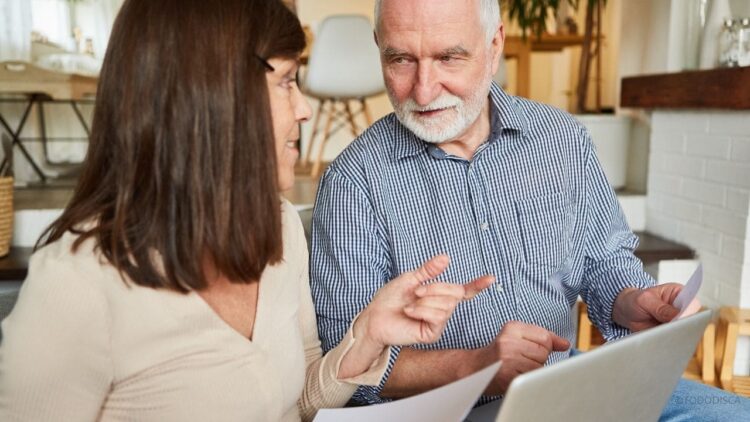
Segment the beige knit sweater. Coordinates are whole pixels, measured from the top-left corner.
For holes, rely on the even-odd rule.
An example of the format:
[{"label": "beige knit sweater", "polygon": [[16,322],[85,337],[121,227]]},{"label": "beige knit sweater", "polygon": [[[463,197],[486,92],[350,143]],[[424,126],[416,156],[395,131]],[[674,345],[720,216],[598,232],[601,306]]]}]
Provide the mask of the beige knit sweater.
[{"label": "beige knit sweater", "polygon": [[385,351],[367,373],[345,381],[336,381],[340,361],[354,342],[350,329],[342,343],[322,358],[308,280],[307,249],[300,220],[290,203],[283,202],[284,263],[266,269],[260,282],[257,314],[252,342],[227,325],[198,295],[126,285],[113,267],[107,264],[93,248],[93,241],[86,241],[75,255],[70,252],[75,236],[70,234],[34,254],[17,304],[11,315],[2,323],[3,342],[0,346],[0,421],[88,421],[97,420],[138,421],[266,421],[311,419],[318,408],[343,406],[359,384],[376,385],[385,371],[389,350]]}]

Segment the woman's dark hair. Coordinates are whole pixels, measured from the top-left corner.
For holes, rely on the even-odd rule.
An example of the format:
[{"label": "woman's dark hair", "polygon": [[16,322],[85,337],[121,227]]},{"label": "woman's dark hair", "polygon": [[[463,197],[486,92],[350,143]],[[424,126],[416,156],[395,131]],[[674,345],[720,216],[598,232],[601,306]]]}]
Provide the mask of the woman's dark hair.
[{"label": "woman's dark hair", "polygon": [[69,231],[80,235],[73,244],[73,252],[88,238],[95,238],[96,246],[112,265],[138,285],[186,291],[206,288],[206,263],[233,282],[256,282],[267,265],[279,262],[283,255],[280,200],[277,182],[276,159],[265,68],[260,58],[297,58],[306,44],[298,18],[278,0],[126,0],[115,22],[100,77],[90,143],[82,174],[70,204],[39,240],[37,246],[55,242]]}]

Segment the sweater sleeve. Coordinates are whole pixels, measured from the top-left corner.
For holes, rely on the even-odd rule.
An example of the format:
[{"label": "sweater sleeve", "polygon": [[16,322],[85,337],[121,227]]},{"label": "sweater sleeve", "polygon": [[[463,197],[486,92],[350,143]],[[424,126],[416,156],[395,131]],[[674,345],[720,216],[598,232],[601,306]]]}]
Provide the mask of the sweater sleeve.
[{"label": "sweater sleeve", "polygon": [[[305,386],[298,403],[301,418],[305,421],[313,419],[318,409],[325,408],[335,408],[344,406],[360,384],[373,386],[379,384],[388,366],[389,357],[391,353],[390,347],[385,349],[378,358],[365,373],[350,378],[338,379],[338,374],[341,362],[348,351],[352,348],[356,341],[353,335],[352,328],[356,318],[352,322],[340,344],[323,356],[317,326],[310,288],[308,272],[308,255],[307,246],[301,234],[297,244],[297,250],[304,251],[299,258],[303,263],[298,279],[300,287],[300,297],[299,320],[304,345],[306,370]],[[299,234],[303,233],[300,226]]]},{"label": "sweater sleeve", "polygon": [[0,421],[95,420],[109,391],[113,376],[108,329],[109,325],[106,299],[102,291],[86,276],[85,271],[67,262],[58,255],[49,252],[58,245],[51,245],[37,252],[31,259],[28,277],[23,284],[14,310],[2,323],[3,340],[0,346]]}]

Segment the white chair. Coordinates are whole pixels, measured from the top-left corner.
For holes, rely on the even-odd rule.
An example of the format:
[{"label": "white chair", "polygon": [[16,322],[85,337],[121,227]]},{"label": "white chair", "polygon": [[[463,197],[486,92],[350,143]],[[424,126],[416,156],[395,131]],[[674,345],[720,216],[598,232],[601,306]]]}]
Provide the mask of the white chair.
[{"label": "white chair", "polygon": [[[320,130],[321,115],[328,114],[326,119],[311,171],[313,178],[319,174],[325,145],[335,132],[348,125],[354,138],[359,134],[359,128],[355,121],[355,116],[363,113],[368,126],[372,124],[372,118],[365,99],[385,92],[379,57],[379,51],[375,43],[373,29],[368,17],[357,15],[338,15],[326,18],[320,25],[313,44],[308,63],[308,69],[304,85],[304,93],[319,100],[310,140],[302,165],[309,164]],[[360,102],[360,109],[353,113],[349,102],[353,100]]]}]

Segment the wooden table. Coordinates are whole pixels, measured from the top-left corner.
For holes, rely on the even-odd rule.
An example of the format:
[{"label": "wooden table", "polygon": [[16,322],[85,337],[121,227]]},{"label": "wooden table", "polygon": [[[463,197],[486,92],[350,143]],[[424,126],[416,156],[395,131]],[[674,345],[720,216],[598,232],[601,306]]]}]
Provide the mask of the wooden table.
[{"label": "wooden table", "polygon": [[16,93],[44,93],[55,99],[78,100],[93,97],[96,93],[98,81],[97,77],[88,76],[77,74],[69,74],[48,70],[26,62],[9,61],[0,63],[0,92],[11,94]]},{"label": "wooden table", "polygon": [[[46,134],[43,106],[44,103],[63,103],[71,106],[88,137],[89,128],[78,106],[81,103],[93,104],[93,97],[97,91],[98,78],[76,74],[68,74],[47,70],[30,63],[15,61],[0,62],[0,103],[21,103],[24,107],[23,115],[15,127],[11,127],[9,119],[5,118],[0,110],[0,134],[4,131],[11,137],[14,148],[19,148],[26,160],[43,183],[47,181],[47,176],[34,158],[25,147],[21,141],[26,140],[39,140],[44,143],[45,159],[50,162],[47,152],[46,145],[47,140],[53,139]],[[38,112],[41,136],[34,138],[20,137],[28,120],[29,114],[35,105]]]},{"label": "wooden table", "polygon": [[539,40],[534,36],[530,36],[525,40],[519,36],[505,36],[504,54],[507,59],[517,59],[517,83],[516,94],[520,96],[528,98],[530,94],[531,60],[531,52],[558,52],[567,47],[576,46],[583,44],[583,37],[579,35],[559,35],[543,34]]}]

